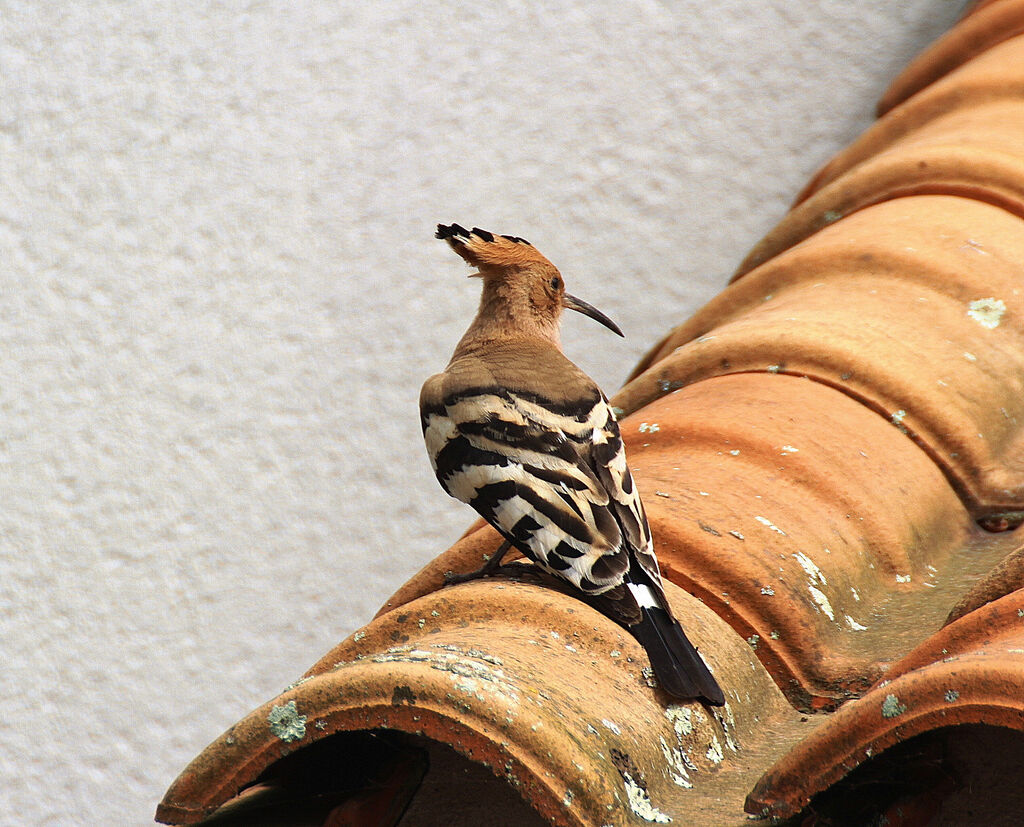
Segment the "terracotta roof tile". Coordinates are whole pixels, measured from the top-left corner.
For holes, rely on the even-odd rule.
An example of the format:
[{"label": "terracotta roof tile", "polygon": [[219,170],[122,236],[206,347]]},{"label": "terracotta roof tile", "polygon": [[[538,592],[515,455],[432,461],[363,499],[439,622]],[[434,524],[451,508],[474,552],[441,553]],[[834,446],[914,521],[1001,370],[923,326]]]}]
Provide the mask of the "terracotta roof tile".
[{"label": "terracotta roof tile", "polygon": [[884,202],[861,211],[811,237],[736,282],[660,343],[647,360],[648,368],[615,396],[616,403],[629,411],[648,403],[669,389],[724,373],[762,371],[809,376],[858,400],[906,432],[942,468],[976,517],[1024,509],[1024,295],[1020,288],[1019,262],[1024,261],[1024,221],[995,207],[970,200],[944,196],[921,196]]},{"label": "terracotta roof tile", "polygon": [[1024,132],[1021,128],[1020,102],[1024,96],[1024,36],[1017,36],[992,48],[886,114],[852,144],[825,165],[797,199],[796,206],[744,259],[737,271],[736,278],[826,226],[872,203],[911,194],[945,194],[965,196],[992,203],[1024,218]]},{"label": "terracotta roof tile", "polygon": [[[706,606],[670,586],[672,605],[727,690],[728,706],[716,711],[694,704],[675,706],[647,686],[643,651],[627,632],[577,600],[550,589],[507,581],[470,583],[427,595],[374,620],[319,662],[304,679],[236,724],[202,753],[168,791],[157,817],[171,823],[192,823],[212,813],[282,757],[339,732],[384,728],[418,734],[450,745],[508,780],[551,824],[601,824],[633,811],[639,820],[698,806],[719,819],[741,820],[742,789],[753,781],[765,751],[776,754],[806,729],[747,647]],[[719,768],[728,762],[733,771],[724,782]],[[722,782],[733,789],[723,804]],[[747,749],[759,760],[744,761]]]},{"label": "terracotta roof tile", "polygon": [[889,677],[860,699],[843,706],[821,727],[772,766],[752,790],[746,805],[750,813],[784,818],[802,810],[814,795],[826,789],[870,757],[922,733],[956,725],[981,724],[1024,732],[1024,703],[1020,691],[1024,676],[1024,590],[1012,593],[969,614],[935,634],[893,667]]},{"label": "terracotta roof tile", "polygon": [[878,113],[880,117],[910,97],[996,44],[1024,32],[1024,0],[1001,0],[997,2],[980,3],[972,7],[961,22],[912,61],[891,84],[879,102]]}]

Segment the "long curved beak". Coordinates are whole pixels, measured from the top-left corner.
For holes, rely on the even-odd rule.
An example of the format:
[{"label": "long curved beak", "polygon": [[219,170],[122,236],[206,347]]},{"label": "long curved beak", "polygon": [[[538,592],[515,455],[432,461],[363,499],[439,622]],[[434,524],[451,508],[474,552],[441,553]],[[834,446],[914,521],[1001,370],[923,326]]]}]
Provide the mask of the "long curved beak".
[{"label": "long curved beak", "polygon": [[597,321],[621,337],[625,337],[617,325],[603,313],[591,305],[567,293],[563,295],[562,302],[563,307],[577,311]]}]

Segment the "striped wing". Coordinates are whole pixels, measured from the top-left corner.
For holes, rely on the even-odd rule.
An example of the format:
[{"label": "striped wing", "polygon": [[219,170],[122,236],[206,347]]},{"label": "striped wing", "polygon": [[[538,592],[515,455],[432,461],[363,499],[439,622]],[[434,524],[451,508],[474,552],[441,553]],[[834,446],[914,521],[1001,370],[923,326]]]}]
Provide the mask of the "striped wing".
[{"label": "striped wing", "polygon": [[443,383],[440,375],[428,381],[421,399],[422,424],[428,452],[440,483],[450,495],[470,505],[529,558],[591,595],[603,594],[621,583],[629,569],[631,553],[658,584],[660,579],[643,506],[631,478],[617,424],[608,403],[598,391],[581,405],[557,405],[533,395],[496,388],[469,390],[447,398],[432,393],[431,382]]}]

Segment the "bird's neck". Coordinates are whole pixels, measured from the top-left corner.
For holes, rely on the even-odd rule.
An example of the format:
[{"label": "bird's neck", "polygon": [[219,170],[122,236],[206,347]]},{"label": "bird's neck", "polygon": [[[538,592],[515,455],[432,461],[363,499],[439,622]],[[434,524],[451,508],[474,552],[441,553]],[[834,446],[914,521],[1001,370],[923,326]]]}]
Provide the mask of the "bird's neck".
[{"label": "bird's neck", "polygon": [[516,293],[515,286],[502,282],[493,282],[485,279],[480,305],[476,316],[457,346],[453,358],[487,348],[499,343],[509,343],[519,340],[536,343],[544,342],[561,351],[559,319],[540,312],[531,304],[527,296]]}]

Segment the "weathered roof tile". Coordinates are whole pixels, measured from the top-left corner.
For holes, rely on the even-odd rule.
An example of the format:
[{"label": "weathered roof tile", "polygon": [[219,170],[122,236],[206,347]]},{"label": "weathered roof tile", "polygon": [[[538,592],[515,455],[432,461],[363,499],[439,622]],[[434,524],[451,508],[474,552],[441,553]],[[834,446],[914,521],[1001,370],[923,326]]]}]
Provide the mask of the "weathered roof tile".
[{"label": "weathered roof tile", "polygon": [[912,61],[891,84],[879,102],[877,111],[880,116],[952,71],[998,43],[1024,32],[1024,0],[998,0],[998,2],[983,2],[975,4],[965,15],[962,21]]},{"label": "weathered roof tile", "polygon": [[982,724],[1024,732],[1024,701],[1019,690],[1024,680],[1024,591],[1016,591],[971,613],[939,631],[893,667],[888,677],[863,697],[840,708],[827,722],[770,768],[753,789],[746,803],[747,812],[785,818],[802,810],[816,793],[823,791],[872,756],[919,734],[955,725]]},{"label": "weathered roof tile", "polygon": [[976,518],[1024,509],[1024,292],[1020,285],[1020,262],[1024,260],[1024,221],[992,205],[950,196],[921,196],[888,201],[857,212],[759,267],[731,286],[663,340],[645,360],[644,368],[612,401],[631,411],[675,388],[715,375],[754,371],[781,372],[810,377],[855,398],[904,431],[943,469]]},{"label": "weathered roof tile", "polygon": [[[204,751],[168,791],[157,818],[174,823],[192,823],[212,813],[286,755],[336,733],[384,728],[422,735],[447,744],[508,780],[550,823],[572,825],[656,821],[700,807],[715,819],[742,820],[739,789],[753,781],[758,763],[744,761],[745,749],[777,754],[805,728],[743,642],[701,603],[669,586],[673,607],[726,690],[727,705],[719,711],[696,704],[672,705],[648,686],[643,649],[619,626],[573,598],[554,590],[521,583],[492,581],[465,584],[430,594],[377,618],[322,659],[300,682],[242,720]],[[721,766],[731,765],[730,796],[722,796]]]}]

